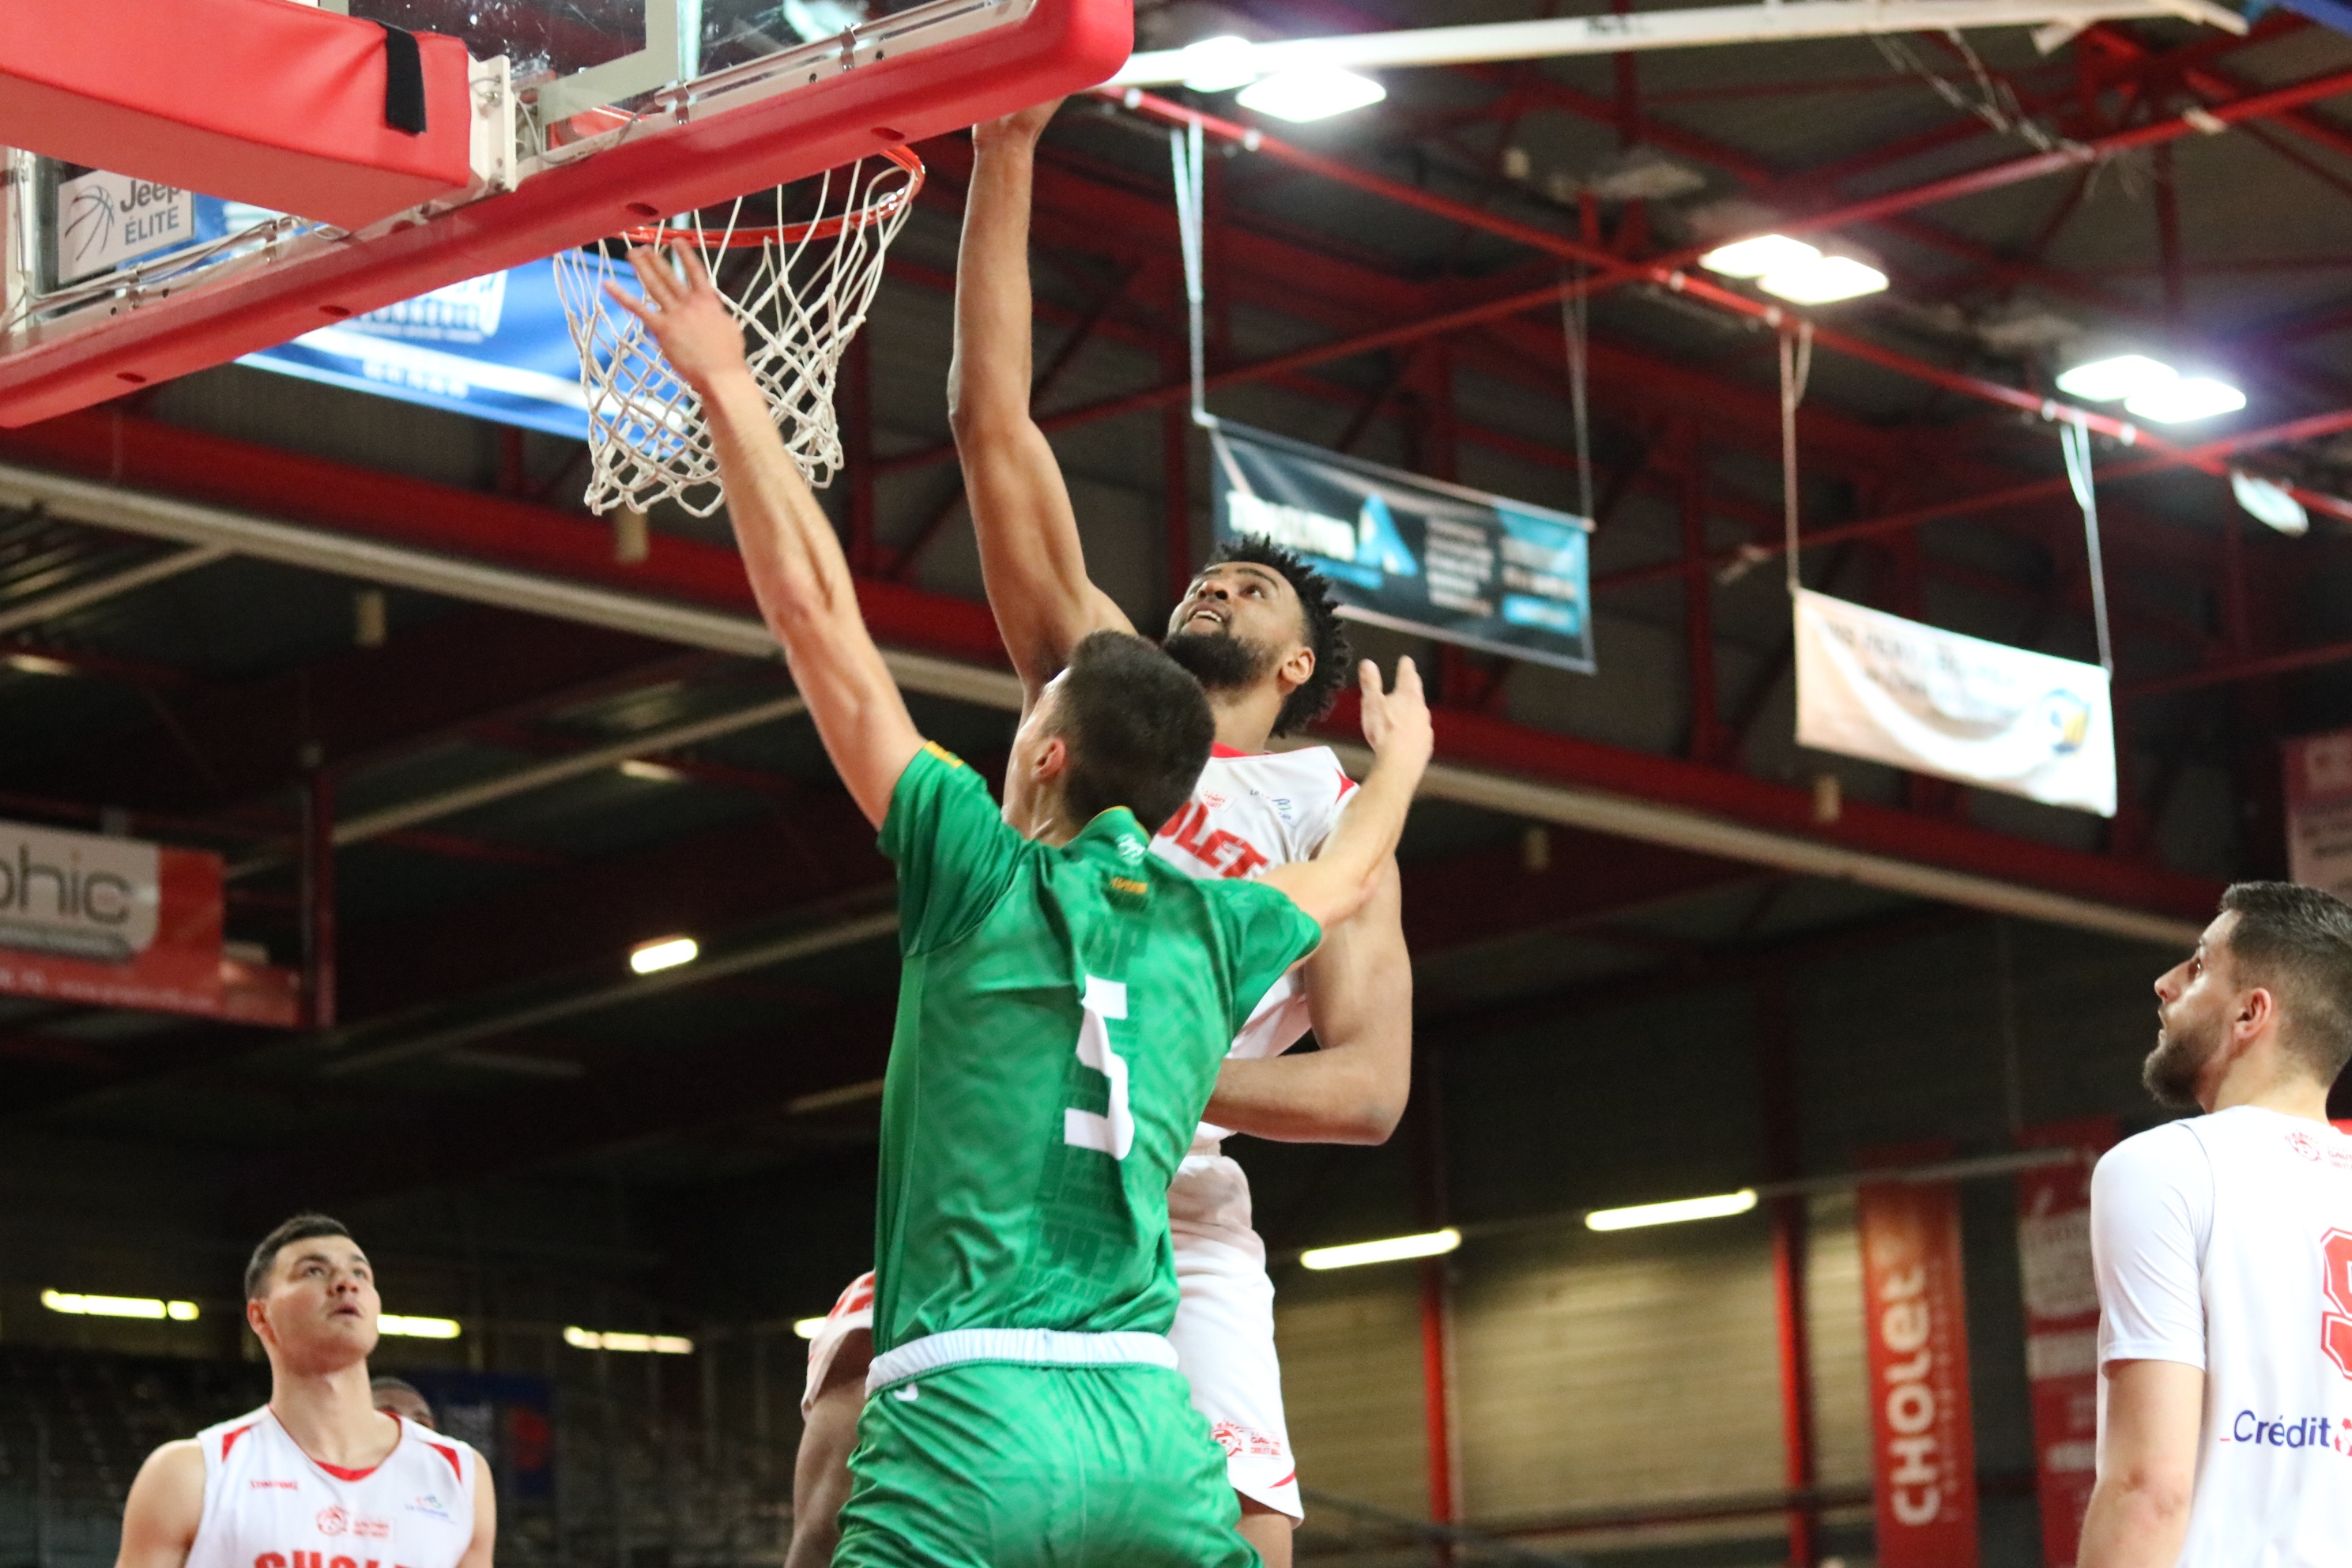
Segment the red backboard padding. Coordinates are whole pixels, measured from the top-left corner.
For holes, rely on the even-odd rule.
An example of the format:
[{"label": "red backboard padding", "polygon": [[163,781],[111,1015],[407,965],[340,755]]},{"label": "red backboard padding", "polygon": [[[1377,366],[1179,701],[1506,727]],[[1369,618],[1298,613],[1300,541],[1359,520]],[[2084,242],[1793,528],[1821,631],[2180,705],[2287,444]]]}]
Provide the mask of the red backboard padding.
[{"label": "red backboard padding", "polygon": [[44,0],[0,5],[0,144],[354,228],[467,185],[470,177],[467,54],[461,42],[436,35],[419,35],[428,129],[414,136],[384,124],[385,33],[378,25],[283,0]]},{"label": "red backboard padding", "polygon": [[457,206],[423,222],[325,247],[244,273],[218,288],[183,289],[110,318],[94,331],[58,332],[0,357],[0,426],[16,427],[288,340],[341,319],[643,225],[650,217],[700,208],[746,191],[813,174],[895,143],[919,142],[1101,82],[1125,60],[1133,43],[1130,0],[1042,0],[1022,23],[867,64],[807,88],[619,143],[592,157],[538,173],[510,193]]}]

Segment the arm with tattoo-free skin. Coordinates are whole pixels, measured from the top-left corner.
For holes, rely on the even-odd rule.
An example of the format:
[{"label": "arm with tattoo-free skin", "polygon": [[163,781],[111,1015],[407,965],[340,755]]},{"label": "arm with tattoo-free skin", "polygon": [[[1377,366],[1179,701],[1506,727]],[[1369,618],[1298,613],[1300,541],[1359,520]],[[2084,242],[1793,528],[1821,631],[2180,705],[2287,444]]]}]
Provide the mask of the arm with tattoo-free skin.
[{"label": "arm with tattoo-free skin", "polygon": [[954,348],[949,387],[950,421],[960,456],[987,596],[1009,655],[1031,703],[1085,637],[1097,630],[1134,631],[1131,622],[1087,576],[1076,513],[1055,456],[1031,412],[1033,308],[1028,245],[1035,143],[1059,100],[975,127],[973,172],[968,195],[956,277]]},{"label": "arm with tattoo-free skin", "polygon": [[923,743],[864,620],[838,539],[782,440],[763,395],[745,363],[740,331],[695,251],[678,247],[668,258],[643,248],[630,253],[645,296],[634,300],[608,283],[611,298],[638,317],[661,346],[670,366],[699,396],[714,438],[730,516],[756,598],[840,777],[870,823],[881,826],[899,776]]},{"label": "arm with tattoo-free skin", "polygon": [[1314,858],[1275,866],[1261,879],[1283,892],[1328,931],[1365,907],[1391,860],[1416,789],[1432,754],[1433,736],[1422,683],[1412,658],[1399,658],[1393,689],[1384,691],[1377,667],[1369,659],[1359,663],[1361,732],[1376,758],[1370,774]]},{"label": "arm with tattoo-free skin", "polygon": [[205,1475],[203,1450],[195,1438],[165,1443],[151,1454],[135,1477],[126,1500],[116,1568],[184,1568],[201,1521]]},{"label": "arm with tattoo-free skin", "polygon": [[2205,1372],[2201,1368],[2178,1362],[2136,1360],[2111,1362],[2103,1372],[2107,1383],[2097,1473],[2076,1558],[2077,1568],[2175,1568],[2187,1535],[2202,1421]]},{"label": "arm with tattoo-free skin", "polygon": [[1401,928],[1399,879],[1392,858],[1378,873],[1362,910],[1334,927],[1305,967],[1308,1010],[1319,1049],[1268,1058],[1226,1060],[1203,1119],[1218,1126],[1275,1141],[1361,1144],[1384,1143],[1402,1116],[1410,1092],[1412,992],[1411,963]]}]

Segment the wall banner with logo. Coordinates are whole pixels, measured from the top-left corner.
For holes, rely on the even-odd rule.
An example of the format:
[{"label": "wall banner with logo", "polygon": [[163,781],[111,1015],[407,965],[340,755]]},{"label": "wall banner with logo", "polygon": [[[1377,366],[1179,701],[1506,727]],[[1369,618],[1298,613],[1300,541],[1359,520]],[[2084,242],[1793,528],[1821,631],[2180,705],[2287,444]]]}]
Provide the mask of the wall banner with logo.
[{"label": "wall banner with logo", "polygon": [[1979,1535],[1958,1191],[1952,1184],[1882,1183],[1861,1186],[1858,1198],[1872,1415],[1877,1563],[1884,1568],[1978,1568]]},{"label": "wall banner with logo", "polygon": [[2352,730],[2285,741],[2283,760],[2290,875],[2294,881],[2352,900]]},{"label": "wall banner with logo", "polygon": [[223,868],[219,856],[132,840],[0,822],[0,992],[110,1006],[211,1015],[222,1012]]},{"label": "wall banner with logo", "polygon": [[1794,610],[1799,743],[2109,816],[2116,815],[2116,785],[2109,677],[2103,668],[1937,629],[1809,591],[1799,591]]},{"label": "wall banner with logo", "polygon": [[1261,536],[1297,551],[1332,582],[1342,616],[1591,674],[1594,669],[1586,537],[1592,526],[1584,519],[1363,461],[1225,421],[1210,421],[1216,537]]},{"label": "wall banner with logo", "polygon": [[467,1442],[487,1459],[499,1484],[500,1501],[545,1501],[553,1498],[553,1403],[551,1384],[546,1378],[525,1374],[404,1368],[398,1374],[416,1387],[433,1408],[438,1431]]},{"label": "wall banner with logo", "polygon": [[2095,1473],[2097,1415],[2097,1330],[2099,1311],[2090,1241],[2090,1176],[2093,1163],[2117,1138],[2112,1117],[2028,1129],[2020,1141],[2028,1147],[2074,1148],[2082,1152],[2080,1161],[2021,1171],[2018,1175],[2019,1241],[2026,1325],[2026,1357],[2035,1440],[2044,1568],[2073,1568]]}]

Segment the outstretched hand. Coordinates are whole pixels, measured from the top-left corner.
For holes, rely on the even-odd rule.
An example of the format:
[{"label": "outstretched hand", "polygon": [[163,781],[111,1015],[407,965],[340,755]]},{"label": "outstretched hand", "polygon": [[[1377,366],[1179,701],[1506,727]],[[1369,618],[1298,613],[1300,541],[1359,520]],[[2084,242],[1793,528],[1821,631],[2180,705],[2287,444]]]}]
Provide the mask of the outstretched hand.
[{"label": "outstretched hand", "polygon": [[1360,722],[1365,739],[1381,763],[1412,769],[1416,773],[1427,764],[1433,749],[1433,732],[1421,679],[1410,656],[1398,660],[1394,688],[1384,691],[1377,665],[1368,658],[1360,662]]},{"label": "outstretched hand", "polygon": [[665,254],[652,247],[634,247],[628,254],[643,291],[642,298],[631,299],[614,282],[604,285],[612,300],[636,317],[660,346],[671,368],[689,386],[707,398],[717,381],[745,367],[742,331],[698,255],[691,247],[679,245]]},{"label": "outstretched hand", "polygon": [[1064,100],[1055,98],[998,119],[981,122],[973,127],[973,138],[976,148],[995,144],[1034,144],[1060,107]]}]

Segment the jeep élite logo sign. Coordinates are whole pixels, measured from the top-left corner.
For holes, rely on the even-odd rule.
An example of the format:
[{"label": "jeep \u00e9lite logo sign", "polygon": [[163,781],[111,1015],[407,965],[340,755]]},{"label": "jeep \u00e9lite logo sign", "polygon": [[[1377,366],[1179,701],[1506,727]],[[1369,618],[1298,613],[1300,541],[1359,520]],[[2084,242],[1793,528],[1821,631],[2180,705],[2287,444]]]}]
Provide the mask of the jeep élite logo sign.
[{"label": "jeep \u00e9lite logo sign", "polygon": [[150,947],[157,933],[162,892],[159,847],[133,840],[0,824],[0,946],[110,963],[126,963]]},{"label": "jeep \u00e9lite logo sign", "polygon": [[1864,1185],[1858,1194],[1872,1408],[1877,1561],[1882,1568],[1978,1568],[1977,1499],[1957,1189],[1948,1184]]}]

